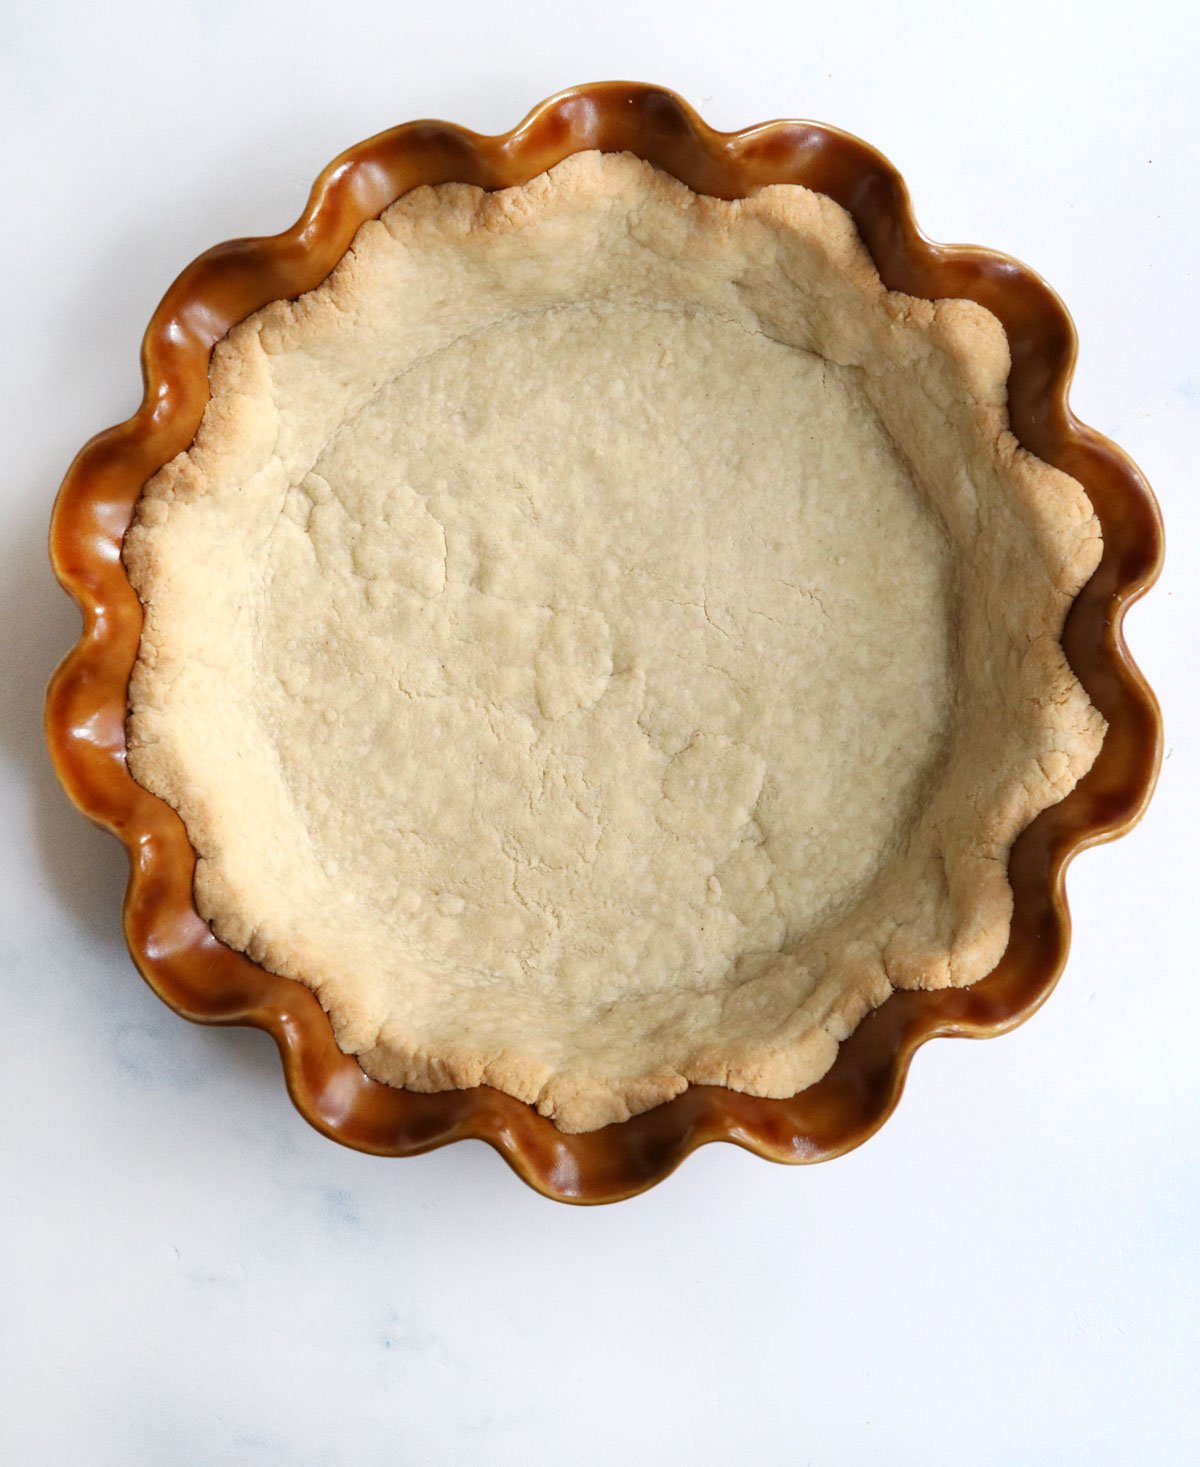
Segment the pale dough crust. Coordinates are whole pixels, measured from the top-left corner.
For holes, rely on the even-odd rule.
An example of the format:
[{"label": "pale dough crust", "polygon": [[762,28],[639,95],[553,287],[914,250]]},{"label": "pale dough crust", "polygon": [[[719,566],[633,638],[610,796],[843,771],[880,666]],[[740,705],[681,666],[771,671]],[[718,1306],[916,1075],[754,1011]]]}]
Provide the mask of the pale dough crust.
[{"label": "pale dough crust", "polygon": [[213,353],[210,401],[194,444],[148,483],[123,553],[146,618],[130,689],[129,768],[181,813],[197,855],[196,904],[223,940],[316,990],[341,1044],[376,1078],[426,1091],[488,1083],[534,1104],[564,1130],[589,1130],[654,1106],[697,1082],[786,1097],[825,1074],[843,1037],[894,989],[970,984],[991,971],[1006,945],[1012,903],[1005,862],[1016,835],[1090,768],[1105,730],[1058,645],[1065,612],[1100,556],[1099,525],[1080,484],[1021,450],[1007,428],[1007,340],[993,316],[967,301],[924,302],[884,290],[848,215],[826,197],[785,185],[732,204],[701,196],[632,157],[579,154],[522,187],[491,194],[460,184],[415,190],[362,229],[328,281],[298,302],[276,301],[234,329]]}]

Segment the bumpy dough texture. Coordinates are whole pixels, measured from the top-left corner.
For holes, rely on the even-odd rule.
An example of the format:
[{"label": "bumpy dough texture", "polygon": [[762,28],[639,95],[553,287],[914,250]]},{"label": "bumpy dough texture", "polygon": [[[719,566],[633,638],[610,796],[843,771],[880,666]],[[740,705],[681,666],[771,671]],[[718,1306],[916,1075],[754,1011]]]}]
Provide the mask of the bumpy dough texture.
[{"label": "bumpy dough texture", "polygon": [[588,1130],[656,1105],[696,1082],[785,1097],[820,1078],[853,1025],[895,988],[968,984],[988,973],[1004,950],[1012,906],[1005,861],[1015,835],[1091,766],[1105,727],[1067,667],[1058,640],[1067,606],[1099,560],[1099,527],[1080,485],[1021,450],[1006,427],[1006,338],[993,316],[966,301],[923,302],[885,291],[846,214],[827,198],[785,185],[733,204],[702,197],[631,157],[582,154],[520,188],[489,195],[462,185],[416,190],[366,226],[327,283],[297,302],[275,302],[234,330],[213,354],[212,397],[194,445],[150,480],[124,553],[146,620],[130,691],[129,758],[134,777],[179,809],[198,854],[195,899],[221,939],[316,989],[341,1045],[381,1080],[427,1090],[490,1084],[535,1104],[565,1130]]}]

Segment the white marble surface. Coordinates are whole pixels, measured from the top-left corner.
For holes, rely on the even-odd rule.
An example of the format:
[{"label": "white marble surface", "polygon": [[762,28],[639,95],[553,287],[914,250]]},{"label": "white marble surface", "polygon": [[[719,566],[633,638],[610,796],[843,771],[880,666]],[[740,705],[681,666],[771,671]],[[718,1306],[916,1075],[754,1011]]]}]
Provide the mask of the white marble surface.
[{"label": "white marble surface", "polygon": [[[1085,22],[1052,5],[608,3],[604,6],[364,4],[12,0],[0,11],[4,322],[0,367],[6,455],[0,512],[0,1458],[34,1464],[658,1463],[867,1464],[1172,1464],[1195,1460],[1200,1200],[1195,894],[1200,748],[1195,668],[1200,627],[1197,107],[1188,6],[1094,4]],[[906,172],[926,231],[1004,248],[1037,266],[1068,300],[1083,338],[1076,409],[1138,457],[1162,497],[1171,548],[1164,582],[1128,622],[1129,639],[1166,705],[1169,753],[1153,811],[1130,838],[1080,857],[1069,878],[1077,931],[1066,977],[1045,1010],[1017,1034],[984,1044],[941,1042],[919,1054],[899,1115],[866,1147],[835,1164],[795,1171],[711,1147],[647,1197],[589,1212],[543,1202],[475,1143],[404,1163],[367,1159],[320,1139],[291,1110],[267,1039],[188,1027],[142,987],[121,946],[122,852],[67,807],[40,745],[40,692],[77,619],[47,573],[43,542],[54,487],[77,445],[137,401],[136,345],[148,314],[176,270],[210,242],[291,222],[317,169],[341,147],[395,121],[436,113],[494,131],[559,85],[622,73],[673,84],[720,126],[804,113],[859,131]]]}]

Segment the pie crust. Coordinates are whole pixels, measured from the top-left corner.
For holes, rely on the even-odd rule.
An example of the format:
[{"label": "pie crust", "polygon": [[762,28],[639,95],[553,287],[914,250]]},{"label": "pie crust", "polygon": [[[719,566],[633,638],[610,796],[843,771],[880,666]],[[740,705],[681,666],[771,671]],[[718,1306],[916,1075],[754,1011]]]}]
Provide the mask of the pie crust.
[{"label": "pie crust", "polygon": [[532,1103],[565,1131],[589,1130],[649,1108],[696,1082],[785,1097],[818,1080],[857,1021],[895,989],[971,984],[1004,952],[1012,909],[1006,862],[1015,835],[1087,772],[1105,731],[1058,645],[1066,609],[1100,559],[1099,525],[1079,484],[1020,449],[1007,427],[1007,340],[996,318],[970,301],[927,302],[885,291],[847,213],[825,196],[782,184],[733,203],[705,197],[628,155],[584,153],[519,187],[489,194],[462,184],[416,189],[364,227],[326,284],[295,302],[276,301],[235,328],[213,353],[210,402],[194,444],[148,483],[123,553],[146,618],[130,689],[129,769],[180,812],[197,855],[195,902],[222,940],[317,991],[341,1044],[373,1077],[421,1091],[489,1084]]}]

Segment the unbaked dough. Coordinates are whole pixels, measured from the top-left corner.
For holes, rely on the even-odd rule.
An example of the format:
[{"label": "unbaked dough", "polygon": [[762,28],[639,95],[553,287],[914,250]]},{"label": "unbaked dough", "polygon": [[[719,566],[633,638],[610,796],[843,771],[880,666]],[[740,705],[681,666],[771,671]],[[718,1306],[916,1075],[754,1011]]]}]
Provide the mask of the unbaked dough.
[{"label": "unbaked dough", "polygon": [[968,301],[924,302],[885,291],[845,212],[825,197],[784,185],[732,203],[699,196],[633,157],[579,154],[522,187],[492,194],[457,184],[416,190],[366,226],[326,284],[296,302],[275,302],[234,329],[213,354],[210,404],[194,444],[148,483],[124,552],[146,619],[130,689],[129,762],[135,778],[179,809],[197,854],[195,901],[221,939],[317,991],[341,1045],[377,1078],[424,1091],[489,1083],[535,1105],[565,1130],[595,1129],[705,1082],[784,1097],[819,1079],[856,1022],[895,988],[969,984],[989,972],[1005,948],[1012,904],[1005,863],[1014,836],[1088,769],[1104,725],[1069,670],[1058,641],[1066,608],[1098,561],[1100,530],[1081,486],[1020,449],[1006,427],[1007,345],[998,321]]}]

